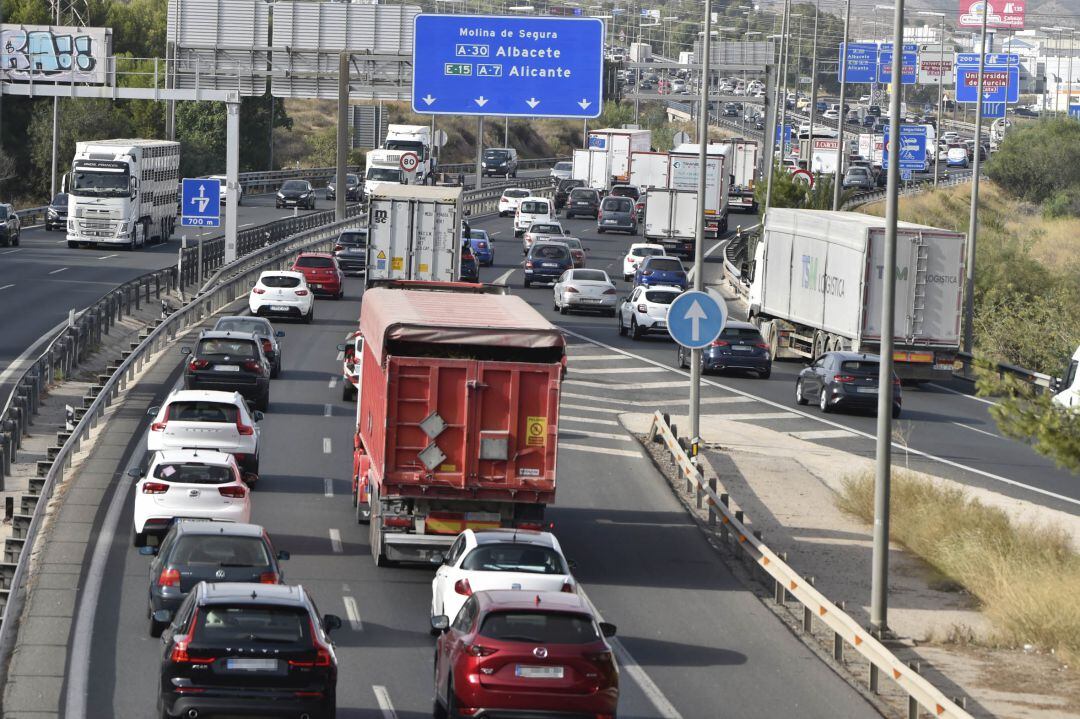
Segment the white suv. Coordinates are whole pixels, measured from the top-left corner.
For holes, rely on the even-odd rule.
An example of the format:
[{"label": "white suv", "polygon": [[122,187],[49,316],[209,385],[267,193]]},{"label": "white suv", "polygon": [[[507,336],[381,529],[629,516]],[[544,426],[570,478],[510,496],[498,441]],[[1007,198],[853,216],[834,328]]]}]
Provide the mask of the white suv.
[{"label": "white suv", "polygon": [[515,237],[521,237],[534,222],[551,222],[554,218],[554,212],[551,201],[546,198],[533,196],[522,199],[516,211],[514,222]]},{"label": "white suv", "polygon": [[314,296],[303,273],[289,271],[264,271],[249,294],[249,311],[256,316],[276,316],[296,318],[308,324],[313,320]]},{"label": "white suv", "polygon": [[679,287],[658,285],[660,286],[637,286],[621,304],[618,315],[620,335],[625,335],[629,332],[633,340],[639,340],[648,332],[665,332],[667,328],[667,316],[671,303],[683,292]]},{"label": "white suv", "polygon": [[186,449],[205,449],[231,453],[245,472],[259,474],[259,423],[263,416],[261,412],[251,411],[240,393],[208,390],[180,390],[171,393],[162,407],[152,407],[147,413],[154,417],[147,440],[147,450],[151,452]]}]

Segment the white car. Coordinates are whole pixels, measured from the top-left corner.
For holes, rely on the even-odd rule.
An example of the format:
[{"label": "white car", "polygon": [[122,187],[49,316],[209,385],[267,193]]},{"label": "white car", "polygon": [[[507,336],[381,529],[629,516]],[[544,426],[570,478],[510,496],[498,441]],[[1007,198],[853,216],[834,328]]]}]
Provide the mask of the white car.
[{"label": "white car", "polygon": [[447,552],[432,581],[431,615],[455,617],[468,598],[476,592],[488,590],[520,590],[530,592],[562,591],[577,592],[577,584],[570,571],[570,564],[565,558],[558,541],[551,533],[525,530],[501,529],[475,531],[468,528],[459,535]]},{"label": "white car", "polygon": [[[219,194],[220,204],[224,205],[227,200],[226,176],[222,175],[212,175],[207,178],[209,179],[219,180]],[[243,192],[243,188],[242,184],[238,184],[237,206],[242,205]]]},{"label": "white car", "polygon": [[527,254],[533,243],[539,239],[544,238],[548,238],[559,240],[565,236],[566,232],[560,222],[551,220],[532,222],[523,236],[523,254]]},{"label": "white car", "polygon": [[826,120],[839,120],[839,114],[837,110],[829,109],[822,114],[822,118]]},{"label": "white car", "polygon": [[516,211],[514,219],[514,227],[515,237],[521,237],[534,222],[551,222],[555,216],[553,205],[551,200],[541,197],[530,196],[522,199]]},{"label": "white car", "polygon": [[634,340],[640,340],[646,333],[667,333],[667,316],[670,305],[683,291],[677,286],[636,286],[622,303],[618,313],[620,335],[630,334]]},{"label": "white car", "polygon": [[599,311],[610,317],[615,317],[617,294],[615,287],[605,271],[593,269],[573,269],[565,271],[553,287],[553,307],[563,315],[572,310],[592,310]]},{"label": "white car", "polygon": [[623,279],[626,281],[631,281],[636,273],[637,265],[646,257],[656,255],[664,256],[667,253],[662,245],[650,243],[632,243],[629,249],[623,260]]},{"label": "white car", "polygon": [[573,163],[569,161],[561,161],[554,164],[550,172],[550,176],[553,182],[564,179],[571,179],[573,168]]},{"label": "white car", "polygon": [[251,515],[250,490],[243,478],[233,455],[211,450],[184,449],[155,452],[145,475],[137,468],[128,473],[138,478],[135,486],[133,543],[137,547],[145,546],[148,534],[163,536],[177,518],[249,523]]},{"label": "white car", "polygon": [[501,195],[498,205],[499,217],[507,216],[515,213],[523,199],[531,196],[531,191],[524,188],[507,188]]},{"label": "white car", "polygon": [[259,470],[259,442],[261,431],[258,423],[263,417],[261,412],[251,411],[240,393],[209,390],[179,390],[170,394],[162,406],[150,408],[148,414],[154,417],[147,436],[147,451],[160,452],[169,450],[196,449],[215,450],[232,454],[243,471],[257,475]]},{"label": "white car", "polygon": [[264,271],[249,294],[249,310],[253,316],[276,316],[297,318],[308,324],[313,320],[314,296],[308,285],[305,277],[302,273],[291,271]]}]

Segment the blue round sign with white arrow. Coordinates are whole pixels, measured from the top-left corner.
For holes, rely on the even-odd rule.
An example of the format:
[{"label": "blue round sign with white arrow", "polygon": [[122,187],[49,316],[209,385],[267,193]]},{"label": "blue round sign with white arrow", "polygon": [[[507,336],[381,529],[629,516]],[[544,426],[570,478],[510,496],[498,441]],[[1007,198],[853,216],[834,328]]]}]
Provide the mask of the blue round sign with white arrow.
[{"label": "blue round sign with white arrow", "polygon": [[684,347],[691,349],[698,349],[708,346],[719,336],[726,324],[728,314],[726,304],[709,293],[698,291],[687,291],[670,304],[667,318],[668,332],[675,341]]}]

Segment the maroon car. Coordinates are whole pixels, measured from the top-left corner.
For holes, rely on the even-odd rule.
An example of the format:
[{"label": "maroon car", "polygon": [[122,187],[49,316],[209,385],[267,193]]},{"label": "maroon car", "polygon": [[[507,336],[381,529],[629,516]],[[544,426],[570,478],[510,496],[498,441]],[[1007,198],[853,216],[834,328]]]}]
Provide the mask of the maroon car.
[{"label": "maroon car", "polygon": [[615,626],[597,620],[588,604],[577,593],[499,590],[477,592],[467,600],[453,622],[445,615],[432,617],[432,628],[441,632],[436,647],[434,675],[437,713],[451,717],[508,713],[550,716],[588,716],[602,719],[616,717],[620,681],[611,648],[605,638],[615,635]]}]

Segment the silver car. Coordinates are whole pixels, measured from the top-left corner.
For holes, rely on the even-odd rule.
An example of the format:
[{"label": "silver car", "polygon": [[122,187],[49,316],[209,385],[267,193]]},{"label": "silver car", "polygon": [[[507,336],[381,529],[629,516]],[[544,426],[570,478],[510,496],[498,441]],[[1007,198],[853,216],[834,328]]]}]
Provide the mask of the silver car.
[{"label": "silver car", "polygon": [[553,166],[550,172],[551,180],[553,184],[557,184],[559,180],[568,179],[572,179],[573,163],[569,161],[560,161]]},{"label": "silver car", "polygon": [[563,314],[578,310],[598,311],[610,317],[614,317],[616,312],[617,290],[605,271],[593,269],[572,269],[564,272],[553,286],[553,308]]},{"label": "silver car", "polygon": [[638,234],[638,220],[634,202],[630,197],[614,196],[608,196],[602,200],[599,214],[597,220],[597,231],[599,235],[609,231],[615,231],[626,232],[634,235]]}]

